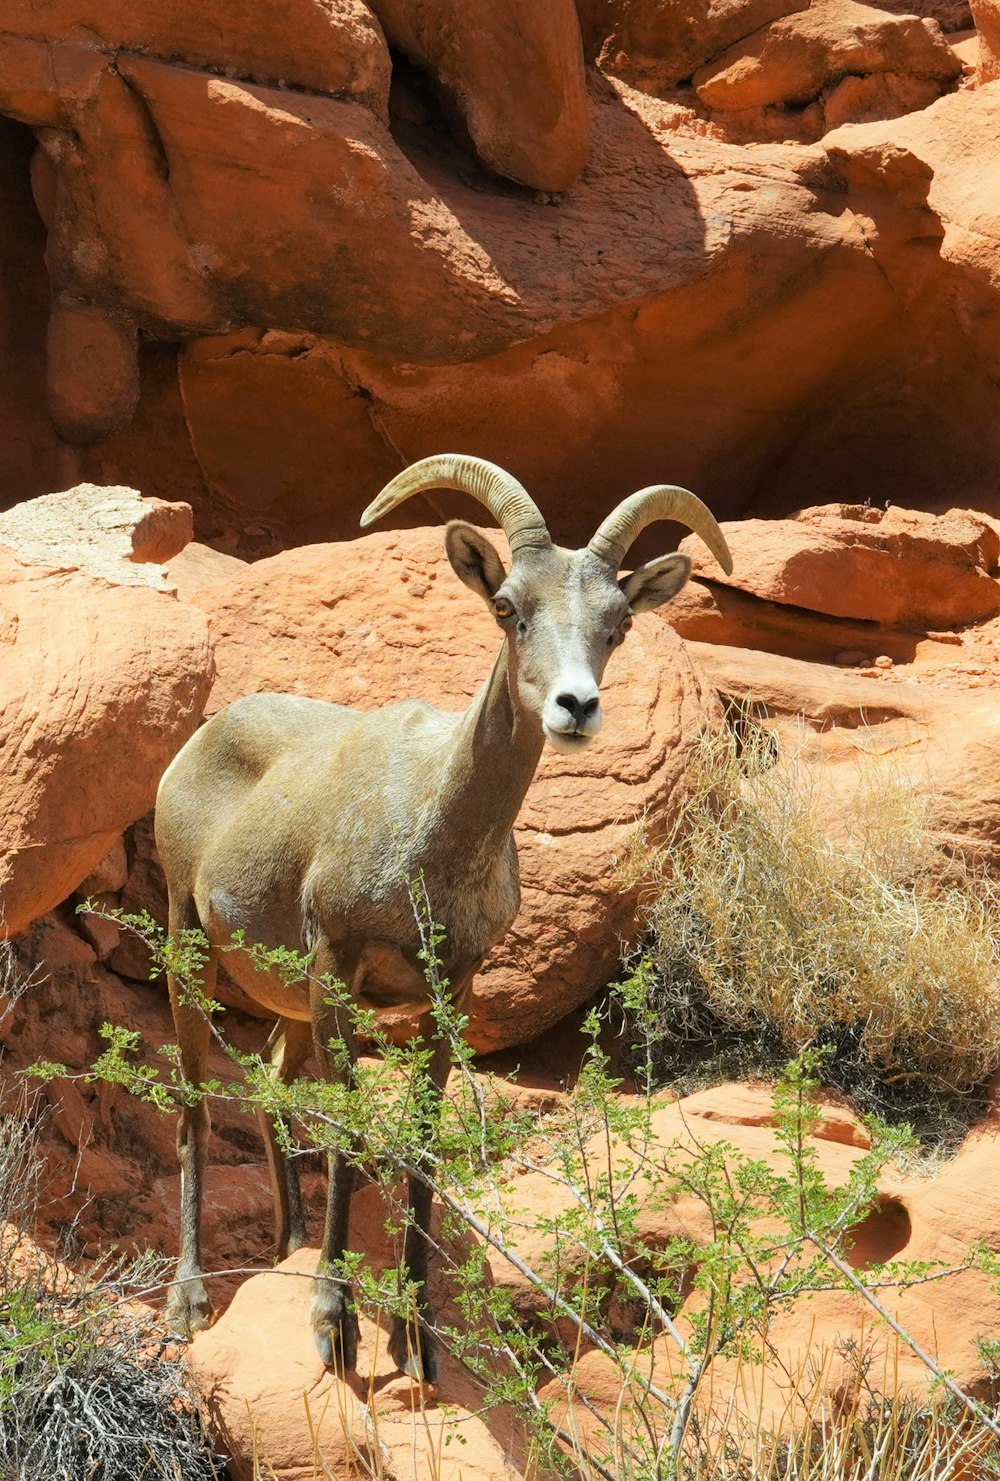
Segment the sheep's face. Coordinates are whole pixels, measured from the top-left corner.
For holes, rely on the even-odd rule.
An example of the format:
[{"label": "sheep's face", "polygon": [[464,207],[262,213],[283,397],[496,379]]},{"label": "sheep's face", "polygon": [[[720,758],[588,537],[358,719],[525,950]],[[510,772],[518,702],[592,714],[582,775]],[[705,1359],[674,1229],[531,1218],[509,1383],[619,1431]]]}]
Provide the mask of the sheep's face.
[{"label": "sheep's face", "polygon": [[508,640],[511,690],[519,710],[537,721],[550,745],[566,754],[585,749],[602,726],[599,688],[609,657],[625,638],[635,612],[652,608],[669,599],[686,583],[691,561],[680,553],[666,556],[619,580],[609,564],[588,550],[570,551],[550,545],[520,549],[507,572],[491,542],[476,528],[456,520],[447,527],[446,546],[451,563],[462,580],[485,599]]}]

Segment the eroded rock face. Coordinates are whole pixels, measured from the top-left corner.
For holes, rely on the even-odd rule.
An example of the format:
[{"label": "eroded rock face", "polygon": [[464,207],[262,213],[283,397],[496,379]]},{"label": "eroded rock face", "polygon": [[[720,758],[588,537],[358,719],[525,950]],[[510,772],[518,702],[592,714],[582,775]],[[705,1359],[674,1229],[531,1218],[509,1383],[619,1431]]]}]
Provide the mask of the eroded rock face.
[{"label": "eroded rock face", "polygon": [[15,935],[62,900],[101,862],[124,828],[149,809],[161,772],[198,723],[213,678],[207,628],[203,614],[172,599],[159,567],[140,564],[175,553],[190,535],[190,508],[140,500],[134,491],[85,488],[20,505],[0,520],[0,641],[4,654],[0,684],[0,732],[4,753],[4,803],[0,825],[0,896],[5,934]]},{"label": "eroded rock face", "polygon": [[[40,10],[18,4],[0,40],[0,109],[40,132],[31,185],[49,234],[46,258],[55,303],[48,339],[50,409],[60,437],[80,445],[111,435],[131,420],[139,390],[135,356],[137,326],[173,340],[248,324],[310,328],[346,339],[402,347],[384,313],[403,323],[416,304],[451,299],[465,337],[435,333],[430,312],[406,351],[415,359],[453,359],[481,337],[484,350],[500,344],[484,296],[515,301],[482,245],[472,241],[397,145],[388,127],[389,51],[381,26],[362,0],[303,0],[291,14],[279,7],[230,13],[221,27],[159,3],[138,17],[119,5],[89,13],[54,0]],[[385,23],[396,45],[426,68],[463,115],[469,136],[489,168],[543,190],[564,190],[573,184],[587,157],[589,121],[578,23],[571,0],[538,8],[507,0],[473,23],[466,8],[441,0],[416,10],[385,1]]]},{"label": "eroded rock face", "polygon": [[[582,524],[607,501],[653,479],[680,479],[730,515],[765,497],[786,507],[802,504],[803,468],[824,480],[816,499],[834,496],[828,453],[852,449],[852,497],[874,496],[887,477],[914,502],[930,501],[943,473],[986,497],[1000,419],[987,319],[996,289],[951,256],[953,214],[945,230],[924,189],[925,220],[915,216],[917,186],[977,192],[966,141],[991,136],[989,89],[960,93],[946,129],[958,147],[941,152],[940,119],[909,152],[918,167],[843,171],[843,155],[782,144],[749,151],[720,141],[720,119],[732,138],[818,139],[833,125],[924,106],[959,67],[929,23],[827,0],[803,10],[739,4],[691,11],[651,4],[583,6],[592,68],[585,102],[575,22],[567,5],[525,6],[383,5],[383,28],[461,114],[490,173],[479,168],[437,115],[386,108],[389,56],[381,26],[357,0],[297,7],[292,21],[311,44],[290,58],[277,11],[265,7],[253,36],[240,9],[214,32],[160,0],[148,15],[72,13],[54,3],[18,8],[4,41],[0,107],[38,132],[33,191],[48,228],[47,260],[55,297],[47,388],[59,432],[82,452],[67,481],[125,482],[171,497],[181,469],[184,495],[207,509],[200,533],[245,535],[244,554],[348,533],[361,494],[397,466],[448,444],[505,462]],[[784,105],[781,87],[762,108],[707,108],[689,86],[662,99],[632,89],[628,47],[682,81],[754,36],[780,38],[787,23],[805,47],[814,101]],[[945,407],[957,402],[971,433],[956,448]],[[900,244],[939,235],[942,252],[898,252]],[[536,193],[497,181],[496,170],[530,182]],[[79,385],[79,348],[94,371]],[[590,132],[586,166],[567,189]]]},{"label": "eroded rock face", "polygon": [[932,687],[902,681],[891,671],[880,680],[871,668],[865,674],[763,652],[693,642],[691,649],[724,700],[746,708],[777,730],[782,751],[778,765],[788,765],[800,778],[804,767],[814,783],[818,810],[837,835],[838,818],[882,778],[888,787],[906,786],[926,800],[928,837],[993,873],[1000,869],[1000,701],[996,692],[937,694]]},{"label": "eroded rock face", "polygon": [[[516,827],[523,890],[520,915],[477,979],[469,1040],[481,1051],[524,1042],[548,1027],[615,975],[622,937],[631,930],[635,901],[623,891],[616,872],[638,823],[651,835],[669,819],[682,789],[687,751],[717,711],[677,638],[657,617],[644,615],[609,664],[603,688],[604,725],[598,741],[578,759],[545,752]],[[369,709],[405,696],[420,697],[447,710],[462,710],[491,671],[499,646],[495,624],[481,602],[461,585],[447,562],[439,529],[375,534],[346,545],[308,547],[257,563],[235,580],[208,588],[194,597],[209,616],[218,672],[209,711],[245,694],[276,689]]]},{"label": "eroded rock face", "polygon": [[589,114],[579,25],[573,0],[550,0],[542,7],[529,0],[507,0],[502,4],[449,0],[373,0],[372,6],[391,44],[426,68],[460,114],[480,159],[502,176],[544,191],[566,190],[575,183],[586,161],[589,141]]}]

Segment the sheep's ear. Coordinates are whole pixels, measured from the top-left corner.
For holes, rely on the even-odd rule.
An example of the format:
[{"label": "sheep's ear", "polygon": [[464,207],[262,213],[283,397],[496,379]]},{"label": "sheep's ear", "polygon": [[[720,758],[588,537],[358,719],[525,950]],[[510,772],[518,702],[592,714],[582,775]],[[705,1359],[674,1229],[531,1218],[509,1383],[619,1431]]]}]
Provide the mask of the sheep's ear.
[{"label": "sheep's ear", "polygon": [[445,536],[445,547],[450,563],[462,582],[489,603],[505,579],[507,574],[499,555],[492,544],[478,529],[462,521],[450,521]]},{"label": "sheep's ear", "polygon": [[690,556],[678,552],[651,561],[640,567],[618,583],[627,599],[632,613],[653,609],[672,598],[686,583],[690,575],[692,563]]}]

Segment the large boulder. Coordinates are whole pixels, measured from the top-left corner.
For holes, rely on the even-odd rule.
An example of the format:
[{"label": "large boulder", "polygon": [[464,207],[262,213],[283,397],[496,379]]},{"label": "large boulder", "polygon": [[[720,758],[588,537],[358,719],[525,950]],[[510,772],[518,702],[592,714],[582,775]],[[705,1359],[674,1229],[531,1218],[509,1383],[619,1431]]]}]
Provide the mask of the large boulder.
[{"label": "large boulder", "polygon": [[809,0],[685,0],[680,4],[665,4],[660,0],[577,0],[586,55],[607,71],[624,78],[648,92],[664,92],[692,74],[712,58],[775,19],[806,8]]},{"label": "large boulder", "polygon": [[979,622],[1000,613],[1000,582],[994,577],[1000,558],[1000,537],[992,524],[968,510],[952,510],[940,517],[893,506],[884,509],[847,504],[808,508],[786,520],[748,520],[724,526],[734,559],[734,573],[728,577],[696,539],[688,538],[682,545],[693,556],[695,573],[716,583],[735,587],[764,600],[834,617],[872,622],[891,627],[946,629]]},{"label": "large boulder", "polygon": [[[515,925],[494,950],[478,979],[469,1038],[482,1051],[525,1042],[553,1023],[614,976],[620,957],[620,938],[632,930],[634,899],[621,887],[618,868],[639,830],[654,834],[671,817],[682,792],[689,750],[715,713],[714,702],[677,637],[658,617],[645,616],[610,662],[604,686],[605,725],[597,742],[580,757],[561,756],[547,748],[521,813],[516,833],[521,859],[522,907]],[[243,575],[193,596],[209,615],[218,675],[208,707],[211,711],[244,694],[268,689],[307,695],[368,709],[408,695],[421,697],[447,710],[461,710],[490,673],[498,648],[496,626],[480,601],[458,582],[446,560],[439,529],[375,534],[348,544],[307,547],[252,565]]]},{"label": "large boulder", "polygon": [[[961,63],[943,37],[939,24],[913,16],[897,17],[852,0],[819,0],[806,9],[774,20],[728,49],[694,74],[693,83],[700,100],[712,109],[725,112],[776,105],[803,107],[845,77],[858,78],[881,74],[924,81],[930,89],[911,104],[915,107],[926,106],[961,75]],[[910,110],[900,105],[898,113]]]},{"label": "large boulder", "polygon": [[970,0],[970,5],[979,40],[978,81],[984,84],[1000,79],[1000,5],[997,0]]},{"label": "large boulder", "polygon": [[[229,1457],[233,1481],[253,1481],[262,1460],[275,1481],[304,1481],[316,1474],[343,1481],[360,1474],[385,1474],[401,1481],[421,1481],[431,1475],[443,1481],[512,1481],[524,1472],[511,1461],[510,1418],[504,1410],[476,1413],[476,1390],[456,1360],[444,1357],[439,1393],[422,1393],[396,1371],[380,1328],[365,1316],[361,1322],[362,1400],[357,1385],[340,1380],[319,1361],[308,1318],[318,1251],[304,1248],[273,1271],[246,1280],[217,1324],[194,1339],[188,1363],[199,1391],[209,1430]],[[360,1240],[374,1264],[392,1265],[392,1251],[381,1228],[386,1209],[370,1187],[356,1195],[352,1212],[352,1244]],[[461,1320],[452,1306],[448,1318]]]},{"label": "large boulder", "polygon": [[150,808],[162,770],[198,724],[211,683],[212,663],[204,614],[175,600],[157,563],[175,553],[190,535],[190,508],[143,500],[131,490],[84,488],[27,502],[0,519],[0,638],[5,654],[0,681],[0,729],[5,757],[3,809],[0,824],[0,893],[4,931],[12,936],[66,897],[99,864],[125,828]]}]

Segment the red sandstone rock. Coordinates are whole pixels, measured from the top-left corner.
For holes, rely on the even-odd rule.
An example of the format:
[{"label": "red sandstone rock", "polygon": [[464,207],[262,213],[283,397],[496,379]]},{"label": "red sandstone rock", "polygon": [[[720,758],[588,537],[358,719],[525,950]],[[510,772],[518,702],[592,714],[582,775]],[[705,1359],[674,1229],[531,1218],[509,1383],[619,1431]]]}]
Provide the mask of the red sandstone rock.
[{"label": "red sandstone rock", "polygon": [[24,498],[49,491],[57,482],[57,445],[48,412],[46,393],[46,333],[50,288],[44,264],[45,231],[33,205],[27,167],[35,138],[6,118],[0,118],[0,196],[4,201],[5,228],[0,231],[0,374],[4,388],[0,403],[0,507],[6,507],[13,497]]},{"label": "red sandstone rock", "polygon": [[[148,809],[164,767],[197,725],[211,681],[212,666],[203,616],[150,587],[163,572],[131,563],[131,535],[147,514],[134,493],[130,525],[122,490],[85,489],[24,504],[0,519],[0,603],[4,619],[0,635],[5,650],[0,697],[0,726],[5,758],[5,800],[0,821],[0,897],[5,931],[13,936],[68,895],[103,860],[125,826]],[[175,506],[162,530],[181,527],[191,519],[187,506]],[[82,517],[74,530],[71,515]]]},{"label": "red sandstone rock", "polygon": [[[578,759],[545,753],[515,830],[521,854],[522,899],[521,914],[478,978],[469,1038],[481,1051],[527,1041],[584,1000],[615,973],[621,937],[631,930],[634,901],[616,883],[616,866],[634,836],[637,817],[653,834],[670,817],[683,783],[686,755],[714,709],[679,641],[658,618],[640,617],[628,640],[610,662],[604,683],[604,727],[597,743]],[[440,529],[375,534],[346,545],[311,546],[256,564],[231,583],[212,586],[195,597],[210,617],[218,674],[210,711],[243,694],[272,689],[370,708],[408,694],[448,709],[461,710],[491,670],[498,648],[496,629],[483,605],[457,581],[444,555]]]},{"label": "red sandstone rock", "polygon": [[[98,1030],[107,1021],[138,1032],[143,1063],[163,1072],[159,1048],[177,1038],[163,989],[131,983],[105,969],[81,935],[82,919],[68,905],[34,923],[15,943],[17,973],[28,983],[17,1003],[0,1002],[0,1034],[6,1071],[2,1087],[4,1109],[16,1109],[21,1082],[17,1072],[41,1058],[65,1064],[69,1072],[49,1094],[50,1112],[38,1124],[46,1176],[46,1193],[38,1214],[38,1227],[50,1245],[57,1246],[61,1230],[71,1223],[88,1258],[112,1248],[176,1250],[177,1195],[176,1122],[118,1087],[74,1078],[91,1067],[106,1045]],[[213,1131],[208,1150],[210,1258],[215,1269],[257,1261],[270,1242],[272,1223],[266,1165],[260,1140],[244,1109],[221,1101],[213,1107]],[[260,1052],[268,1028],[230,1008],[220,1021],[228,1041],[247,1052]],[[325,1179],[311,1172],[303,1178],[307,1201],[318,1230],[325,1198]],[[207,1074],[226,1082],[234,1069],[212,1044]]]},{"label": "red sandstone rock", "polygon": [[[892,71],[886,71],[859,76],[848,75],[830,86],[823,99],[823,133],[847,124],[890,119],[925,108],[934,102],[943,91],[940,79]],[[963,73],[966,69],[958,57]]]},{"label": "red sandstone rock", "polygon": [[[449,443],[512,463],[534,490],[561,500],[568,524],[589,522],[610,499],[656,478],[679,478],[725,515],[766,497],[772,510],[839,494],[938,502],[949,487],[971,503],[995,497],[989,473],[1000,453],[1000,420],[995,413],[992,228],[975,236],[977,214],[988,213],[997,103],[986,88],[954,95],[917,138],[912,114],[871,148],[741,150],[689,131],[707,125],[673,106],[594,79],[589,166],[564,200],[545,204],[468,177],[429,127],[401,153],[381,122],[360,104],[217,77],[146,59],[158,79],[148,98],[138,69],[125,82],[89,47],[34,42],[5,51],[0,104],[44,130],[35,187],[50,228],[48,255],[56,287],[137,322],[158,339],[141,357],[158,363],[142,433],[105,438],[80,465],[104,482],[141,468],[145,487],[167,493],[181,467],[225,529],[262,524],[242,546],[256,554],[293,541],[346,535],[364,495],[393,466]],[[903,73],[843,79],[828,96],[829,121],[881,111]],[[159,417],[172,344],[210,334],[183,354],[184,406],[172,405],[169,438]],[[955,442],[947,408],[960,403],[969,435]],[[300,348],[264,346],[268,333],[295,331]],[[907,150],[890,147],[905,125]],[[920,246],[937,235],[941,253]]]},{"label": "red sandstone rock", "polygon": [[231,0],[222,14],[165,0],[148,0],[138,8],[124,0],[41,0],[10,0],[4,11],[4,32],[14,37],[101,50],[112,55],[119,52],[158,55],[195,66],[225,70],[226,74],[274,84],[287,82],[312,91],[356,97],[386,116],[390,64],[384,39],[364,0],[263,0]]},{"label": "red sandstone rock", "polygon": [[106,893],[116,893],[122,889],[128,877],[128,868],[125,850],[122,840],[118,839],[112,845],[108,852],[80,885],[79,892],[84,896]]},{"label": "red sandstone rock", "polygon": [[276,1269],[246,1281],[217,1325],[197,1336],[190,1350],[189,1366],[204,1397],[202,1403],[212,1431],[231,1457],[234,1481],[252,1481],[262,1460],[278,1481],[304,1481],[318,1464],[321,1475],[347,1480],[361,1466],[383,1466],[400,1481],[420,1481],[432,1475],[443,1481],[509,1481],[521,1473],[507,1462],[506,1449],[493,1434],[503,1416],[476,1415],[454,1393],[457,1365],[446,1361],[440,1402],[433,1390],[422,1396],[398,1373],[386,1351],[386,1335],[368,1318],[361,1321],[361,1406],[357,1387],[340,1381],[321,1365],[307,1319],[318,1252],[304,1249]]},{"label": "red sandstone rock", "polygon": [[[884,271],[901,287],[907,302],[917,308],[928,286],[925,275],[914,270],[928,240],[937,240],[949,291],[956,295],[973,344],[992,378],[1000,374],[1000,356],[997,351],[1000,305],[995,296],[1000,282],[1000,265],[994,244],[1000,229],[1000,197],[997,147],[1000,142],[1000,92],[994,87],[981,87],[942,98],[930,108],[889,124],[871,124],[834,131],[824,141],[825,150],[857,197],[858,208],[869,212],[876,228],[871,250]],[[943,509],[951,503],[950,486],[943,472],[940,497],[933,507]],[[977,150],[968,149],[969,137],[977,138]]]},{"label": "red sandstone rock", "polygon": [[937,21],[943,31],[950,35],[967,30],[973,25],[969,0],[879,0],[877,8],[898,15],[916,16]]},{"label": "red sandstone rock", "polygon": [[146,586],[166,592],[167,580],[158,564],[178,554],[192,538],[192,511],[187,504],[144,498],[131,488],[84,485],[21,503],[0,517],[0,544],[24,565],[46,566],[61,572],[76,570],[118,586]]},{"label": "red sandstone rock", "polygon": [[[571,323],[579,309],[561,298],[562,327],[467,367],[413,368],[306,335],[245,334],[203,340],[183,353],[180,371],[192,443],[213,486],[279,543],[352,535],[363,504],[399,463],[434,451],[445,442],[510,464],[545,507],[561,510],[561,537],[585,540],[613,498],[668,476],[696,489],[721,517],[765,496],[771,512],[844,495],[947,509],[957,498],[987,509],[996,496],[988,471],[1000,456],[1000,418],[995,417],[995,269],[989,160],[1000,155],[1000,100],[981,88],[942,99],[928,114],[830,135],[830,151],[757,149],[749,176],[747,151],[668,133],[652,101],[630,93],[627,102],[644,127],[632,135],[610,103],[596,115],[594,158],[567,208],[517,206],[524,222],[538,209],[558,216],[560,238],[581,262],[624,263],[617,222],[628,214],[630,242],[646,241],[642,214],[631,210],[633,176],[596,212],[604,162],[631,150],[654,216],[668,188],[647,148],[650,140],[680,164],[711,241],[683,232],[685,193],[672,197],[672,216],[655,219],[660,244],[645,243],[651,262],[676,245],[678,263],[700,261],[709,274],[694,286],[684,272],[670,294],[648,295],[639,310],[612,309],[592,324]],[[967,408],[980,440],[953,439],[946,409],[956,399]],[[498,200],[490,218],[517,257],[521,231]],[[579,283],[592,269],[567,270],[561,254],[546,258],[554,282]],[[482,201],[471,194],[461,202],[462,221],[470,224]],[[769,200],[769,232],[758,236],[757,213]],[[890,141],[905,127],[914,149],[900,151]],[[717,249],[714,226],[726,220],[726,249]],[[816,187],[801,196],[787,170]],[[969,136],[987,141],[982,152],[968,151]],[[457,502],[442,494],[440,509],[457,513]],[[936,354],[922,357],[918,345],[931,341]],[[921,247],[939,235],[941,254]],[[899,392],[904,363],[907,413]],[[816,182],[840,182],[828,196]]]},{"label": "red sandstone rock", "polygon": [[776,104],[803,107],[843,75],[892,74],[934,82],[939,93],[961,74],[961,66],[944,39],[937,23],[910,17],[896,17],[850,0],[820,0],[809,8],[773,21],[720,54],[694,75],[693,83],[700,99],[711,108],[727,112]]},{"label": "red sandstone rock", "polygon": [[[696,110],[592,79],[590,163],[572,192],[553,203],[494,187],[428,124],[406,132],[404,155],[366,88],[331,78],[330,59],[387,77],[383,39],[365,11],[345,2],[264,9],[251,36],[239,5],[208,35],[205,20],[158,0],[137,18],[114,3],[95,16],[55,0],[37,8],[19,0],[2,43],[0,107],[41,132],[33,175],[55,289],[149,333],[139,357],[173,371],[170,346],[207,336],[213,372],[188,375],[190,422],[174,406],[169,438],[158,416],[167,372],[151,374],[144,428],[131,443],[120,432],[104,437],[66,481],[134,478],[168,496],[180,465],[231,529],[268,516],[252,550],[347,532],[361,483],[377,484],[386,463],[436,449],[445,423],[473,450],[497,457],[562,499],[567,520],[587,520],[600,502],[655,477],[680,478],[726,514],[766,497],[773,509],[837,494],[935,501],[950,487],[971,503],[992,498],[1000,425],[996,412],[992,183],[997,104],[986,87],[957,94],[929,122],[881,131],[877,148],[739,150],[720,142]],[[744,4],[689,11],[647,0],[583,5],[588,33],[612,71],[633,44],[655,67],[679,51],[669,27],[707,39],[709,50],[682,63],[681,79],[777,17]],[[14,335],[21,425],[3,486],[17,496],[60,451],[38,428],[27,385],[37,386],[46,291],[39,234],[21,177],[14,176],[18,243],[31,242],[35,270],[26,278],[20,245],[4,276],[6,295],[43,294]],[[925,101],[922,79],[895,70],[831,78],[815,127]],[[278,371],[229,339],[249,327],[259,341],[267,332],[325,334]],[[955,441],[948,408],[961,404],[967,436]],[[913,30],[869,7],[868,26]],[[110,390],[96,417],[110,426],[117,415]],[[290,58],[286,22],[308,41]],[[252,429],[234,452],[232,422]],[[158,74],[147,98],[142,68]]]},{"label": "red sandstone rock", "polygon": [[87,444],[127,426],[133,418],[140,394],[135,326],[92,306],[62,299],[53,304],[47,335],[48,401],[54,429],[67,442]]},{"label": "red sandstone rock", "polygon": [[[372,1408],[363,1429],[354,1389],[321,1370],[308,1330],[309,1281],[316,1253],[304,1249],[273,1272],[248,1280],[212,1330],[197,1336],[189,1354],[193,1372],[206,1393],[205,1407],[212,1430],[236,1457],[236,1476],[249,1476],[254,1453],[269,1461],[278,1477],[299,1477],[312,1459],[310,1419],[329,1475],[347,1474],[349,1446],[381,1442],[394,1474],[417,1479],[427,1470],[426,1445],[444,1440],[439,1425],[458,1422],[469,1437],[454,1476],[497,1474],[497,1440],[509,1455],[510,1434],[492,1421],[492,1437],[463,1409],[468,1394],[459,1365],[445,1354],[438,1390],[422,1396],[405,1380],[391,1378],[383,1332],[363,1318],[359,1386]],[[719,1359],[706,1386],[717,1413],[734,1396],[740,1413],[780,1432],[790,1419],[789,1383],[797,1384],[802,1402],[811,1389],[830,1399],[849,1398],[858,1379],[847,1343],[863,1345],[867,1378],[876,1391],[926,1393],[930,1376],[911,1351],[895,1348],[891,1334],[857,1296],[822,1292],[774,1315],[761,1368]],[[967,1139],[957,1158],[934,1175],[908,1179],[886,1170],[875,1207],[853,1232],[847,1259],[857,1269],[896,1259],[960,1265],[977,1240],[993,1247],[1000,1236],[1000,1207],[995,1174],[999,1145],[995,1114]],[[967,1390],[978,1393],[987,1373],[978,1344],[999,1330],[988,1277],[961,1272],[903,1290],[884,1286],[878,1294],[909,1333]],[[643,1166],[651,1170],[662,1156],[681,1169],[695,1146],[727,1142],[737,1155],[786,1170],[788,1156],[776,1141],[768,1088],[726,1085],[656,1108],[655,1142],[642,1148]],[[513,1175],[504,1193],[516,1255],[548,1279],[554,1225],[579,1206],[543,1170]],[[712,1233],[706,1210],[694,1197],[660,1208],[654,1195],[663,1175],[643,1172],[628,1187],[636,1202],[640,1238],[655,1252],[679,1235],[700,1244]],[[832,1186],[842,1186],[869,1142],[864,1127],[835,1100],[813,1145],[816,1167]],[[629,1423],[619,1371],[586,1344],[574,1367],[576,1389],[623,1432]],[[382,1224],[385,1212],[374,1187],[356,1195],[351,1239],[377,1269],[393,1260]],[[681,1369],[671,1339],[665,1332],[636,1354],[636,1369],[663,1389],[672,1387]],[[549,1320],[550,1306],[511,1264],[491,1253],[492,1278],[510,1289],[522,1313]],[[632,1153],[599,1135],[586,1147],[592,1177],[628,1177]],[[431,1276],[444,1321],[454,1321],[446,1269]],[[565,1414],[565,1393],[555,1383],[541,1392]],[[574,1406],[573,1423],[586,1435],[589,1416],[581,1403]],[[676,1316],[682,1329],[695,1297],[689,1297]],[[564,1257],[557,1278],[568,1274]]]},{"label": "red sandstone rock", "polygon": [[953,656],[954,643],[960,640],[957,633],[937,631],[932,639],[901,629],[891,629],[866,622],[837,619],[762,598],[715,581],[694,579],[673,599],[663,616],[684,640],[764,651],[823,664],[858,666],[875,658],[880,651],[899,664],[911,661],[917,653]]},{"label": "red sandstone rock", "polygon": [[[694,1195],[671,1201],[661,1195],[668,1167],[680,1173],[699,1145],[726,1140],[742,1155],[781,1166],[783,1157],[774,1138],[770,1088],[724,1085],[676,1101],[665,1097],[652,1114],[652,1141],[643,1151],[641,1171],[633,1168],[634,1155],[624,1143],[599,1132],[586,1144],[585,1155],[595,1187],[604,1179],[628,1184],[636,1207],[635,1232],[637,1244],[654,1251],[664,1250],[675,1239],[689,1239],[701,1245],[711,1237],[711,1215]],[[512,1222],[512,1254],[549,1283],[580,1273],[572,1257],[572,1239],[566,1240],[581,1205],[560,1180],[542,1169],[521,1171],[511,1177],[504,1190],[504,1207]],[[820,1133],[816,1146],[816,1165],[835,1187],[846,1181],[852,1165],[870,1143],[862,1125],[839,1102],[834,1109],[832,1126]],[[544,1316],[552,1310],[550,1300],[504,1255],[491,1248],[488,1258],[494,1282],[509,1290],[520,1312]],[[556,1232],[566,1231],[556,1260]]]},{"label": "red sandstone rock", "polygon": [[684,0],[683,4],[664,5],[657,0],[577,0],[586,54],[606,71],[625,78],[649,93],[663,91],[689,76],[708,60],[775,19],[806,7],[808,0],[745,0],[735,5],[714,0]]},{"label": "red sandstone rock", "polygon": [[245,562],[236,557],[195,541],[191,541],[179,552],[163,562],[169,583],[175,587],[179,598],[185,602],[197,591],[217,582],[224,582],[236,577],[245,566]]},{"label": "red sandstone rock", "polygon": [[461,114],[480,159],[500,174],[543,191],[562,191],[574,184],[586,160],[589,134],[589,113],[578,18],[573,0],[547,0],[543,7],[531,0],[491,0],[476,7],[465,0],[371,0],[390,43],[427,69]]},{"label": "red sandstone rock", "polygon": [[[810,769],[817,805],[836,833],[837,820],[863,789],[875,786],[881,769],[890,785],[905,783],[928,798],[928,827],[943,845],[993,870],[1000,869],[1000,700],[997,695],[939,694],[923,686],[863,676],[839,669],[770,654],[694,643],[692,652],[722,697],[772,722],[787,740],[788,766]],[[865,731],[864,744],[858,745],[858,729]]]},{"label": "red sandstone rock", "polygon": [[120,945],[121,929],[116,921],[106,918],[106,913],[118,906],[117,895],[110,893],[87,892],[77,891],[84,899],[93,903],[94,909],[80,913],[79,926],[81,935],[92,946],[98,961],[106,962]]},{"label": "red sandstone rock", "polygon": [[[760,1367],[733,1359],[718,1359],[705,1383],[710,1405],[703,1416],[710,1425],[724,1415],[730,1432],[738,1433],[742,1420],[780,1434],[821,1402],[841,1404],[857,1396],[862,1377],[849,1343],[864,1350],[864,1380],[875,1393],[926,1398],[933,1377],[915,1353],[900,1343],[862,1298],[846,1292],[826,1292],[785,1308],[771,1320]],[[957,1158],[936,1175],[906,1180],[887,1168],[876,1206],[854,1232],[848,1260],[857,1269],[896,1260],[960,1266],[977,1240],[993,1247],[1000,1231],[1000,1211],[995,1174],[1000,1143],[994,1113],[967,1140]],[[960,1270],[939,1280],[906,1289],[886,1285],[876,1293],[902,1327],[968,1393],[980,1393],[988,1375],[979,1344],[997,1330],[989,1277]],[[695,1096],[657,1112],[658,1147],[677,1143],[673,1157],[682,1159],[693,1138],[703,1145],[724,1139],[740,1154],[781,1167],[786,1161],[769,1131],[769,1098],[765,1092],[725,1086],[708,1093],[719,1122],[704,1116]],[[629,1399],[619,1371],[598,1351],[590,1351],[575,1367],[576,1390],[602,1413],[628,1428]],[[512,1207],[523,1212],[530,1227],[570,1209],[538,1174],[526,1174],[511,1188]],[[664,1391],[675,1387],[683,1367],[672,1338],[664,1332],[648,1348],[635,1350],[636,1370]],[[700,1206],[648,1217],[640,1196],[645,1237],[668,1239],[679,1232],[699,1243],[709,1229]],[[859,1150],[820,1144],[816,1144],[817,1164],[831,1185],[842,1185]],[[556,1402],[555,1418],[566,1417],[565,1391],[554,1383],[542,1389],[542,1397]],[[541,1232],[517,1245],[537,1259],[552,1236]],[[573,1400],[572,1425],[586,1435],[591,1423],[583,1403]],[[607,1166],[607,1149],[596,1141],[589,1150],[596,1170]],[[742,1114],[728,1116],[726,1102],[732,1094],[745,1108]],[[626,1173],[629,1155],[618,1148],[617,1175]],[[692,1297],[675,1314],[682,1332]],[[523,1287],[523,1279],[508,1266],[506,1278]],[[493,1265],[498,1278],[505,1278],[499,1256]],[[753,1097],[758,1099],[757,1115],[747,1114]]]},{"label": "red sandstone rock", "polygon": [[1000,79],[1000,4],[995,0],[969,0],[973,18],[979,37],[978,82],[984,84]]},{"label": "red sandstone rock", "polygon": [[875,622],[895,627],[938,628],[960,627],[1000,613],[1000,583],[992,575],[1000,559],[1000,540],[992,527],[970,511],[954,510],[939,518],[895,507],[884,510],[852,505],[805,509],[791,519],[778,521],[749,520],[726,528],[734,559],[734,575],[728,578],[691,538],[685,542],[699,574],[750,592],[765,600],[838,617]]}]

